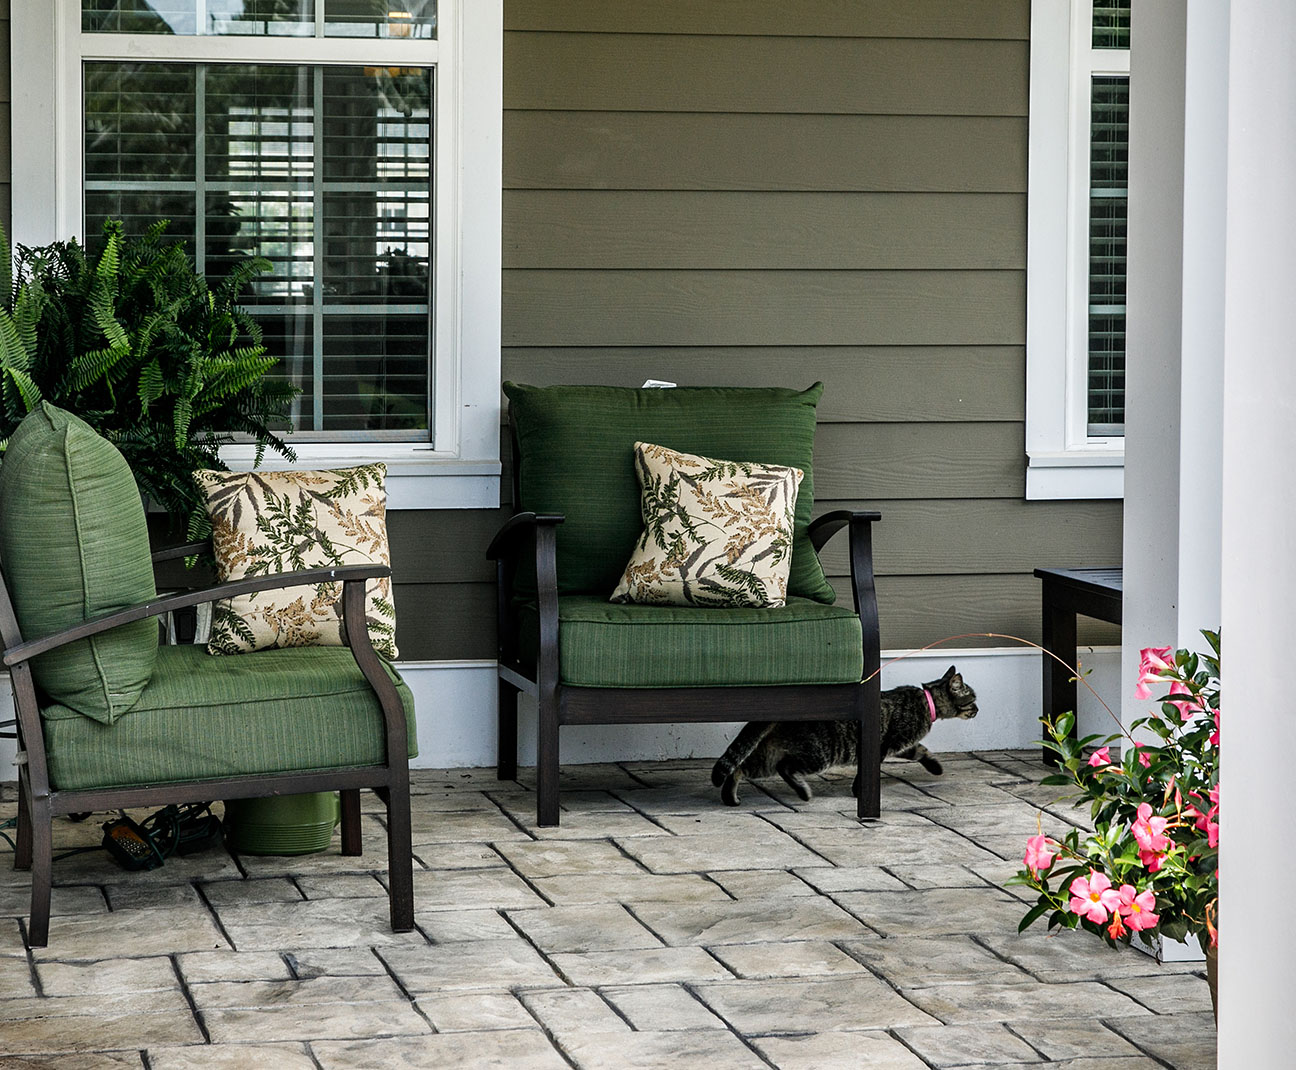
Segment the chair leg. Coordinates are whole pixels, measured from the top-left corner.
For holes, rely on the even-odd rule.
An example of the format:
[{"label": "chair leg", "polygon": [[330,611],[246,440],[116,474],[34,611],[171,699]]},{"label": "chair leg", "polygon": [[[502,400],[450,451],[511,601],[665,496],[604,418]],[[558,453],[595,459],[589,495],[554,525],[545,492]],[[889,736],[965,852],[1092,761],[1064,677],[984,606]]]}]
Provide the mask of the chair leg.
[{"label": "chair leg", "polygon": [[28,802],[28,790],[25,767],[20,767],[18,790],[18,805],[14,865],[15,870],[30,870],[32,865],[32,816]]},{"label": "chair leg", "polygon": [[559,825],[559,744],[558,699],[555,690],[546,694],[542,693],[538,702],[538,738],[537,771],[538,823],[541,827],[555,827]]},{"label": "chair leg", "polygon": [[52,877],[52,814],[47,800],[32,800],[29,815],[31,819],[29,823],[31,846],[31,900],[29,920],[28,941],[30,947],[45,947],[48,942]]},{"label": "chair leg", "polygon": [[404,784],[393,785],[387,794],[388,857],[388,874],[391,924],[393,932],[408,932],[414,928],[412,866],[412,839],[409,786],[407,780]]},{"label": "chair leg", "polygon": [[881,771],[880,710],[880,683],[875,676],[871,681],[861,685],[857,785],[857,816],[860,820],[880,818]]},{"label": "chair leg", "polygon": [[498,687],[498,725],[497,778],[501,780],[515,780],[517,775],[518,725],[518,690],[501,678]]},{"label": "chair leg", "polygon": [[359,789],[348,789],[340,791],[341,815],[341,832],[342,856],[358,856],[362,854],[362,836],[360,794]]}]

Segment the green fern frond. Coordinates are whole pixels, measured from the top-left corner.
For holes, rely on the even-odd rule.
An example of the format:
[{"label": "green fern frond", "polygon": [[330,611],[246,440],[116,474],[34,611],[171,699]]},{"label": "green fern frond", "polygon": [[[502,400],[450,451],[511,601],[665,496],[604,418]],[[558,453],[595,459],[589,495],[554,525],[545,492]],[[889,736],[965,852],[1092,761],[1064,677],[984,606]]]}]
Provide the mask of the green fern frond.
[{"label": "green fern frond", "polygon": [[[39,280],[30,280],[19,292],[11,304],[14,326],[20,342],[31,358],[35,357],[39,345],[38,330],[39,324],[47,303],[47,296]],[[1,236],[4,228],[0,228]]]},{"label": "green fern frond", "polygon": [[174,447],[178,449],[182,448],[188,440],[192,418],[192,401],[185,396],[177,400],[174,412],[173,419]]},{"label": "green fern frond", "polygon": [[39,387],[25,371],[12,367],[4,368],[4,373],[14,385],[21,397],[27,412],[33,411],[40,403],[42,395]]},{"label": "green fern frond", "polygon": [[121,359],[129,354],[129,346],[98,349],[84,353],[72,361],[67,372],[67,378],[73,392],[79,392],[96,381],[106,378],[112,369]]},{"label": "green fern frond", "polygon": [[23,343],[19,327],[15,322],[13,315],[6,309],[0,309],[0,367],[27,370],[32,363],[32,353]]},{"label": "green fern frond", "polygon": [[138,393],[141,415],[146,414],[149,407],[163,395],[163,379],[160,364],[155,356],[142,370],[139,378]]},{"label": "green fern frond", "polygon": [[0,299],[5,309],[12,310],[15,299],[15,286],[13,257],[8,237],[4,227],[0,225]]}]

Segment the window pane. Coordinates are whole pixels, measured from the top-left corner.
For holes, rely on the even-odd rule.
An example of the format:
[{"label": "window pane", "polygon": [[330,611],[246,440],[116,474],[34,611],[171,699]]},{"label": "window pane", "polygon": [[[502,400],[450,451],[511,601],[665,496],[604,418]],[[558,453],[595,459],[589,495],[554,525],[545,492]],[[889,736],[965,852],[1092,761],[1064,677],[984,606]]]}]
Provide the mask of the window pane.
[{"label": "window pane", "polygon": [[297,430],[323,437],[372,436],[425,439],[429,428],[432,204],[430,151],[433,80],[429,68],[330,68],[310,66],[193,65],[99,62],[86,64],[86,233],[97,234],[106,218],[123,218],[129,232],[138,233],[159,216],[174,220],[169,233],[192,243],[198,269],[217,279],[248,255],[267,257],[273,269],[256,280],[243,301],[263,326],[267,348],[287,361],[282,373],[304,389],[295,420]]},{"label": "window pane", "polygon": [[195,167],[196,129],[192,103],[195,92],[195,72],[192,66],[177,64],[112,63],[85,66],[85,170],[87,179],[111,180],[114,190],[129,182],[192,181]]},{"label": "window pane", "polygon": [[1128,125],[1128,77],[1095,77],[1092,84],[1089,221],[1089,291],[1088,434],[1096,436],[1121,435],[1124,431],[1124,403]]},{"label": "window pane", "polygon": [[1093,13],[1092,47],[1096,49],[1128,49],[1130,45],[1130,16],[1131,0],[1094,0]]},{"label": "window pane", "polygon": [[82,30],[88,32],[119,33],[156,33],[188,36],[201,35],[312,36],[316,32],[314,0],[82,0]]},{"label": "window pane", "polygon": [[82,28],[85,32],[231,36],[315,36],[321,28],[324,36],[375,38],[430,39],[436,38],[437,0],[323,0],[322,26],[316,26],[317,0],[82,0]]},{"label": "window pane", "polygon": [[436,37],[437,9],[436,0],[324,0],[325,35],[374,38],[414,38],[427,39]]},{"label": "window pane", "polygon": [[339,431],[395,431],[426,428],[426,358],[429,342],[429,317],[425,312],[411,315],[325,315],[324,361],[325,429]]}]

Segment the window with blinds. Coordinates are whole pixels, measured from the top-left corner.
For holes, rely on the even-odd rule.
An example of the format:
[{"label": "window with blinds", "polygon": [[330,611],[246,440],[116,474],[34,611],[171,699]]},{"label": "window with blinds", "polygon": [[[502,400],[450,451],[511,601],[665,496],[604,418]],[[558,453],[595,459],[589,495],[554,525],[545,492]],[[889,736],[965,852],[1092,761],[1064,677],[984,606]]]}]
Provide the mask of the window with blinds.
[{"label": "window with blinds", "polygon": [[[1124,386],[1125,358],[1127,186],[1129,95],[1129,74],[1095,74],[1091,76],[1090,107],[1088,218],[1088,302],[1087,433],[1094,437],[1114,437],[1124,435]],[[1101,68],[1105,49],[1128,53],[1130,3],[1093,0],[1092,39],[1096,67]]]},{"label": "window with blinds", "polygon": [[[140,232],[158,218],[171,220],[168,234],[189,244],[198,270],[217,280],[247,256],[266,257],[273,267],[243,295],[284,375],[301,389],[292,421],[299,441],[347,439],[428,441],[432,425],[435,68],[431,67],[115,59],[83,62],[83,203],[85,232],[92,244],[108,218],[121,218],[128,232]],[[436,38],[436,0],[181,0],[82,0],[82,28],[85,32],[224,38],[217,51],[241,60],[237,37],[388,38]]]}]

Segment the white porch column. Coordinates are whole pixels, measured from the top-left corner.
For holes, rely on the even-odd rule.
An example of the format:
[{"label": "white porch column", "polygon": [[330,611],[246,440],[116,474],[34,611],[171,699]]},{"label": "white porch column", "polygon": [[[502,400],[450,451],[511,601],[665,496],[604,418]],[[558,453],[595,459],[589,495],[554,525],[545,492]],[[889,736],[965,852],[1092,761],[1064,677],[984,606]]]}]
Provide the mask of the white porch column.
[{"label": "white porch column", "polygon": [[1296,715],[1288,677],[1296,629],[1296,303],[1296,6],[1289,0],[1231,0],[1223,468],[1223,636],[1227,683],[1223,714],[1222,901],[1219,1066],[1228,1070],[1290,1065],[1296,1045],[1296,1018],[1289,998],[1296,989],[1296,921],[1289,905],[1296,882],[1296,853],[1275,836],[1285,829],[1292,811],[1292,757],[1296,752]]},{"label": "white porch column", "polygon": [[1127,261],[1125,494],[1123,553],[1122,689],[1119,699],[1125,725],[1146,711],[1144,703],[1134,703],[1131,692],[1140,648],[1156,645],[1175,645],[1179,628],[1179,545],[1180,347],[1182,315],[1186,9],[1174,0],[1153,0],[1131,6],[1129,199]]},{"label": "white porch column", "polygon": [[1219,626],[1221,392],[1224,312],[1223,271],[1228,82],[1228,3],[1213,0],[1145,0],[1132,8],[1126,404],[1126,453],[1123,566],[1122,718],[1126,725],[1149,710],[1132,696],[1139,650],[1149,646],[1204,648],[1199,629]]}]

